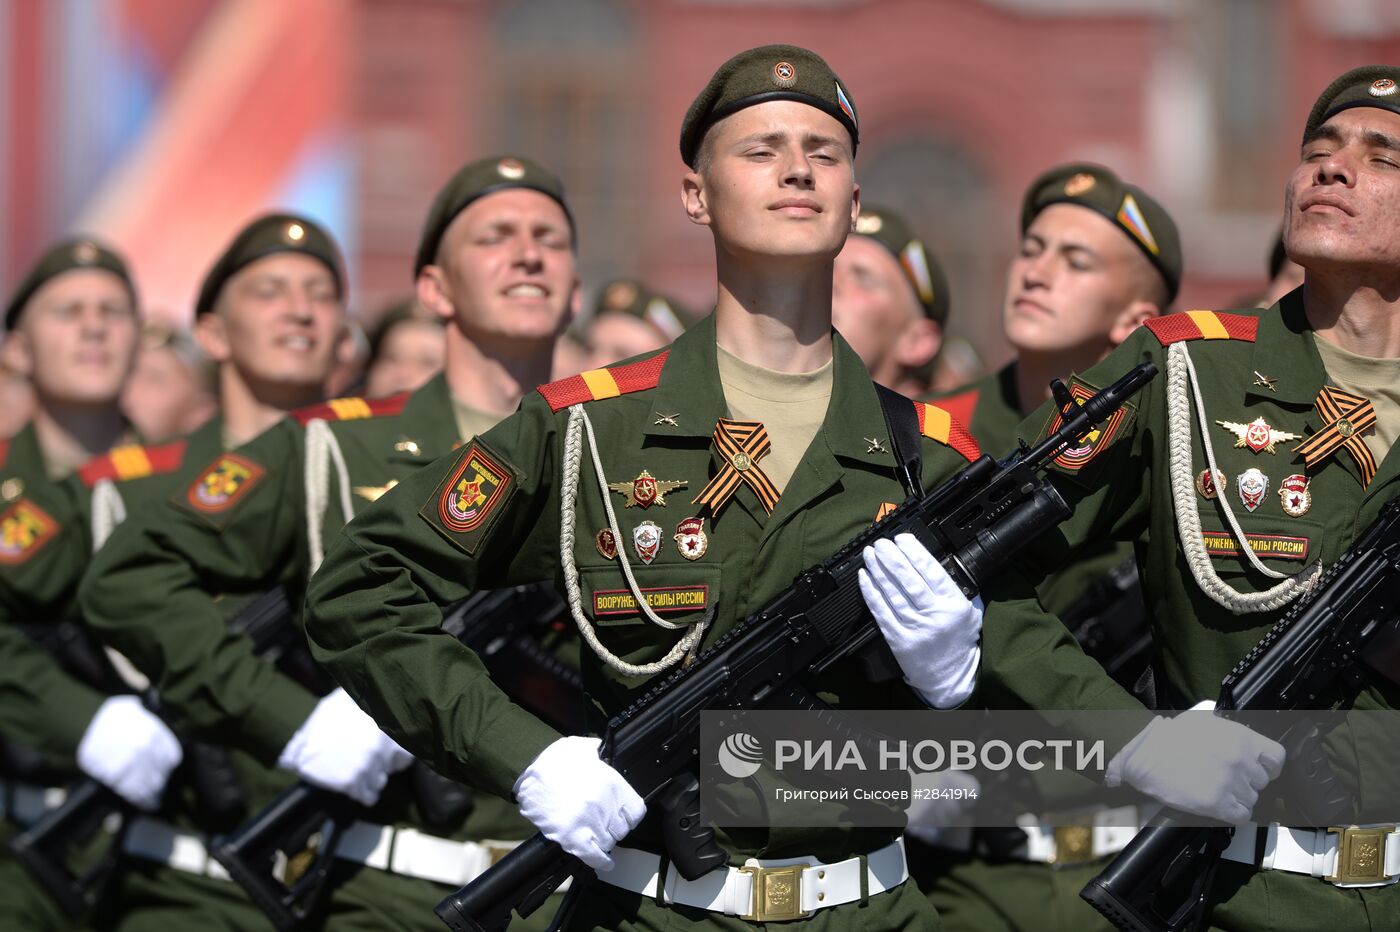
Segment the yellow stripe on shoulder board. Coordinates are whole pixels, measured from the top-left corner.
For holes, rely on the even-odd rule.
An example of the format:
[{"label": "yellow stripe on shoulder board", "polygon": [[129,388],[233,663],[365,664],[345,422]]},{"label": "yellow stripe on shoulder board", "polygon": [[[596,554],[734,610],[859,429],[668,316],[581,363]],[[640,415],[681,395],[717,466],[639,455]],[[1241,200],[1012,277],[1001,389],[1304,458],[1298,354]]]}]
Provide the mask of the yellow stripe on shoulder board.
[{"label": "yellow stripe on shoulder board", "polygon": [[358,397],[349,397],[329,400],[328,404],[339,420],[346,420],[368,418],[372,416],[372,410],[365,399]]},{"label": "yellow stripe on shoulder board", "polygon": [[1229,339],[1230,337],[1221,321],[1213,311],[1205,310],[1194,310],[1185,312],[1199,329],[1204,339]]},{"label": "yellow stripe on shoulder board", "polygon": [[922,426],[922,433],[929,438],[944,444],[948,444],[951,424],[951,414],[944,409],[932,404],[924,403],[925,411]]},{"label": "yellow stripe on shoulder board", "polygon": [[595,369],[582,372],[580,376],[588,387],[594,400],[619,396],[620,392],[612,373],[607,369]]},{"label": "yellow stripe on shoulder board", "polygon": [[147,476],[152,473],[152,465],[143,447],[139,445],[128,445],[112,449],[109,454],[110,460],[118,477],[123,480]]}]

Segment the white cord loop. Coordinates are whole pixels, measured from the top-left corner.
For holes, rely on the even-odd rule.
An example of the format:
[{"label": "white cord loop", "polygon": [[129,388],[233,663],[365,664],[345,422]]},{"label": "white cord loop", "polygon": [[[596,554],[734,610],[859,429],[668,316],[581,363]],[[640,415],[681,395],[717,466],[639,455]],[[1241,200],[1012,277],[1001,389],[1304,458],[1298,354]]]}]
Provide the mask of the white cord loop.
[{"label": "white cord loop", "polygon": [[305,486],[307,533],[311,575],[316,572],[324,558],[324,530],[329,499],[330,467],[334,465],[338,482],[343,521],[348,522],[354,514],[348,469],[342,449],[325,419],[317,418],[308,422],[305,429],[305,442],[306,446],[304,482]]},{"label": "white cord loop", "polygon": [[127,517],[124,501],[111,478],[102,478],[95,483],[92,491],[91,504],[92,512],[91,525],[93,552],[99,550],[115,530]]},{"label": "white cord loop", "polygon": [[600,641],[593,625],[583,610],[581,590],[574,552],[576,537],[576,505],[582,457],[583,436],[586,432],[590,452],[611,531],[617,543],[617,553],[630,591],[644,617],[662,628],[676,630],[687,626],[663,620],[651,609],[635,579],[610,497],[591,422],[581,403],[570,407],[562,462],[560,555],[566,592],[572,615],[584,639],[599,658],[614,670],[628,676],[652,676],[674,666],[697,647],[713,614],[713,605],[681,638],[662,659],[648,664],[631,664],[612,653]]},{"label": "white cord loop", "polygon": [[1240,592],[1220,578],[1205,548],[1194,482],[1191,439],[1191,403],[1193,398],[1207,466],[1213,479],[1218,473],[1198,378],[1185,341],[1169,346],[1167,359],[1168,451],[1172,495],[1181,545],[1189,568],[1201,590],[1216,603],[1236,614],[1271,611],[1282,607],[1309,590],[1321,576],[1322,568],[1319,563],[1293,577],[1265,566],[1252,549],[1233,512],[1226,488],[1217,489],[1216,498],[1235,541],[1252,567],[1262,574],[1283,581],[1269,589],[1259,592]]}]

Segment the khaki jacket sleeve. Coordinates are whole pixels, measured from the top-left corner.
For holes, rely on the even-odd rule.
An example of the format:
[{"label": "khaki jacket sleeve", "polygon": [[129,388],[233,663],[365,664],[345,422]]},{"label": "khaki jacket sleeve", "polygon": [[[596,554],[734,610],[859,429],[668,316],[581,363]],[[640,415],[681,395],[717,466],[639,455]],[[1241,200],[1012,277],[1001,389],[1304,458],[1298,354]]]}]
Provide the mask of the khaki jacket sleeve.
[{"label": "khaki jacket sleeve", "polygon": [[554,578],[559,556],[558,439],[554,415],[538,395],[529,396],[518,413],[453,454],[442,457],[382,497],[355,519],[329,552],[309,587],[305,618],[313,654],[395,741],[442,773],[509,798],[518,776],[559,734],[512,702],[491,680],[478,656],[441,631],[443,609],[474,591]]},{"label": "khaki jacket sleeve", "polygon": [[[293,421],[283,421],[232,454],[224,454],[170,496],[127,518],[96,557],[80,588],[80,607],[97,636],[130,658],[159,691],[163,712],[176,730],[196,736],[215,735],[271,764],[314,707],[317,698],[254,653],[249,638],[231,632],[216,597],[220,593],[252,593],[287,583],[291,592],[300,592],[296,574],[304,564],[301,525],[305,517],[299,429]],[[226,484],[206,483],[214,470],[216,479],[227,477]]]}]

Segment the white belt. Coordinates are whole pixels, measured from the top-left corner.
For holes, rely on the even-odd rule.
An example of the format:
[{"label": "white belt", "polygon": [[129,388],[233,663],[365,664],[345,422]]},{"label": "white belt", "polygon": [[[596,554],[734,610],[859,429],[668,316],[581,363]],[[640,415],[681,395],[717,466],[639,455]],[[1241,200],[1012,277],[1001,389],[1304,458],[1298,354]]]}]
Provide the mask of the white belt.
[{"label": "white belt", "polygon": [[130,818],[123,840],[123,851],[130,855],[161,864],[182,872],[223,880],[230,880],[226,870],[209,854],[207,836],[201,833],[180,830],[170,824],[144,816]]},{"label": "white belt", "polygon": [[[519,841],[454,841],[428,835],[411,828],[399,828],[356,821],[343,833],[335,856],[372,868],[448,885],[464,886],[518,845]],[[166,823],[142,816],[133,819],[124,839],[124,850],[128,853],[184,872],[227,880],[230,875],[209,853],[207,835],[181,830]]]},{"label": "white belt", "polygon": [[27,828],[48,812],[62,804],[67,794],[66,789],[62,787],[45,787],[17,781],[2,781],[0,785],[0,798],[3,802],[5,816],[19,826]]},{"label": "white belt", "polygon": [[[767,860],[750,859],[743,866],[717,869],[694,881],[686,881],[671,865],[667,872],[660,902],[699,908],[757,922],[780,921],[803,918],[814,911],[862,899],[862,879],[866,880],[866,893],[871,896],[893,889],[909,878],[902,838],[862,858],[857,857],[826,865],[811,858]],[[599,873],[597,878],[611,885],[657,899],[661,859],[657,854],[618,846],[611,851],[615,864],[614,870]]]},{"label": "white belt", "polygon": [[1400,877],[1400,827],[1393,823],[1329,828],[1292,828],[1271,824],[1267,826],[1263,860],[1256,859],[1257,826],[1252,823],[1237,827],[1231,843],[1222,854],[1224,858],[1258,867],[1308,875],[1340,887],[1370,887],[1394,884]]},{"label": "white belt", "polygon": [[[1133,806],[1108,809],[1085,810],[1086,821],[1093,824],[1073,825],[1048,825],[1040,823],[1034,814],[1017,818],[1017,826],[1026,833],[1026,844],[1009,855],[1014,860],[1054,865],[1084,863],[1122,851],[1139,831],[1143,815]],[[938,847],[961,852],[974,852],[975,828],[951,828],[939,830],[930,842]],[[1065,817],[1065,813],[1058,813],[1057,821]]]}]

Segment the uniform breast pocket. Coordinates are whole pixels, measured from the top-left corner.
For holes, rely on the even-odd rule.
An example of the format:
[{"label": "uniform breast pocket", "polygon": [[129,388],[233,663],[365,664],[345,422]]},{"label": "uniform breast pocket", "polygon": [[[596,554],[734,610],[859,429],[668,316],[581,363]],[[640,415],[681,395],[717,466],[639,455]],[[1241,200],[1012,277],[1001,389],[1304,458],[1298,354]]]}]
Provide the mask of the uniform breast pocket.
[{"label": "uniform breast pocket", "polygon": [[[1324,527],[1318,522],[1303,518],[1261,516],[1242,514],[1237,509],[1236,517],[1249,547],[1264,565],[1278,572],[1293,575],[1317,562],[1323,550]],[[1277,584],[1278,580],[1259,573],[1248,560],[1237,537],[1224,521],[1202,515],[1202,544],[1216,572],[1242,591],[1257,591]]]}]

